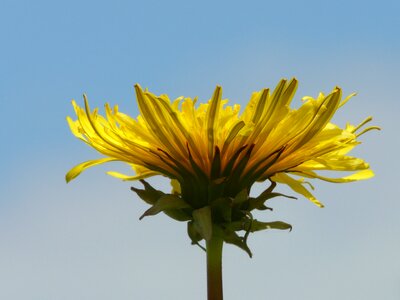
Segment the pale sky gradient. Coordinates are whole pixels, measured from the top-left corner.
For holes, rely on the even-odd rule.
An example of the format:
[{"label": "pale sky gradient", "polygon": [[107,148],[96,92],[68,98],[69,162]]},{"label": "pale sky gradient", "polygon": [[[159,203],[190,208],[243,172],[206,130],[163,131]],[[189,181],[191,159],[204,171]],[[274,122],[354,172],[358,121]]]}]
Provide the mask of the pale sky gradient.
[{"label": "pale sky gradient", "polygon": [[[252,235],[249,242],[254,254],[253,260],[237,248],[227,245],[224,254],[224,283],[226,300],[355,300],[400,300],[400,236],[398,186],[399,113],[400,23],[398,1],[279,1],[200,1],[32,1],[2,0],[0,4],[0,101],[2,109],[0,160],[2,169],[0,184],[0,300],[107,300],[111,299],[160,300],[206,299],[205,256],[199,248],[190,245],[185,224],[174,222],[163,215],[137,220],[147,206],[128,189],[139,184],[122,182],[105,175],[105,171],[119,169],[120,165],[101,166],[87,171],[71,184],[65,184],[64,175],[74,164],[101,156],[73,137],[64,118],[74,113],[69,101],[73,98],[82,103],[81,93],[87,93],[92,106],[102,107],[105,102],[120,105],[120,110],[135,116],[138,112],[132,84],[138,83],[156,93],[168,93],[172,98],[180,96],[199,96],[203,102],[210,97],[216,84],[223,85],[224,96],[237,103],[245,104],[251,93],[264,87],[273,87],[281,77],[297,77],[301,84],[292,105],[299,106],[302,96],[328,92],[336,85],[341,86],[346,94],[356,91],[358,95],[342,108],[334,120],[342,127],[347,121],[357,123],[370,114],[383,131],[366,134],[354,154],[368,160],[377,176],[370,181],[339,185],[314,181],[317,196],[327,205],[322,210],[302,198],[298,200],[276,199],[270,202],[275,211],[260,213],[258,219],[287,221],[295,227],[292,232],[270,231]],[[168,181],[157,178],[151,181],[169,190]],[[261,191],[262,184],[252,192]]]}]

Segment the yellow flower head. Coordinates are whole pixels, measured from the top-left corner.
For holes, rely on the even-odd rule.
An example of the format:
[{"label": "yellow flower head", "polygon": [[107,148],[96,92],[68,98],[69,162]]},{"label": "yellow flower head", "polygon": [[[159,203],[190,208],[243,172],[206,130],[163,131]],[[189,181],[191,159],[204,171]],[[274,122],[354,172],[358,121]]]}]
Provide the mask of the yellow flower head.
[{"label": "yellow flower head", "polygon": [[[227,100],[222,100],[222,88],[217,86],[209,102],[196,105],[196,99],[180,97],[172,101],[165,95],[157,96],[147,91],[143,91],[139,85],[134,86],[141,115],[136,120],[106,104],[104,117],[98,114],[97,110],[90,110],[86,97],[84,109],[73,102],[77,120],[67,119],[73,134],[107,157],[82,163],[68,172],[65,179],[69,181],[91,166],[111,161],[121,161],[130,165],[135,172],[134,177],[114,172],[108,174],[126,180],[135,180],[157,175],[170,177],[173,188],[172,194],[167,194],[156,190],[143,180],[144,190],[133,188],[141,197],[153,206],[143,215],[151,215],[163,211],[175,219],[189,222],[188,232],[195,244],[203,238],[207,240],[215,229],[224,236],[225,241],[235,244],[249,252],[244,237],[237,239],[236,231],[243,230],[249,232],[270,228],[287,229],[291,226],[282,222],[265,223],[253,220],[250,211],[254,209],[266,209],[265,201],[280,194],[272,192],[277,183],[284,183],[322,208],[321,203],[307,190],[305,178],[315,178],[333,182],[347,182],[371,178],[373,174],[368,164],[361,159],[346,154],[361,142],[356,139],[368,130],[380,128],[374,126],[363,128],[371,120],[371,116],[357,126],[348,125],[343,129],[329,122],[337,110],[355,94],[342,99],[342,90],[337,87],[327,95],[320,93],[317,98],[304,97],[302,107],[292,110],[289,105],[299,84],[295,78],[289,81],[282,79],[273,91],[266,89],[253,93],[247,106],[240,115],[240,105],[227,106]],[[249,197],[250,189],[255,182],[269,180],[272,185],[257,198]],[[318,170],[353,171],[351,175],[339,178],[329,178],[316,174]]]}]

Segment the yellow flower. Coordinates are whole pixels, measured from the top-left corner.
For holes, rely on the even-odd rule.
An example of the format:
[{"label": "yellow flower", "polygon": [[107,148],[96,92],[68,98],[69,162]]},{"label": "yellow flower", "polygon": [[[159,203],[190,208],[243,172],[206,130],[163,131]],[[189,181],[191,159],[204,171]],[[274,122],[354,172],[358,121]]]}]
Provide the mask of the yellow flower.
[{"label": "yellow flower", "polygon": [[[141,115],[135,119],[105,104],[105,117],[98,114],[98,110],[91,110],[85,97],[85,107],[81,108],[73,101],[77,120],[67,119],[73,134],[107,157],[82,163],[68,172],[65,180],[69,181],[91,166],[111,161],[121,161],[130,165],[135,172],[134,177],[114,172],[107,172],[113,176],[126,180],[135,180],[157,175],[170,177],[173,188],[172,194],[165,194],[152,188],[144,180],[145,190],[133,189],[147,202],[154,206],[144,214],[149,215],[163,211],[175,219],[189,221],[189,234],[194,242],[210,237],[212,228],[216,223],[228,242],[239,244],[235,231],[244,230],[248,232],[269,228],[288,229],[283,222],[262,223],[252,219],[251,209],[266,209],[265,201],[280,194],[271,192],[277,183],[285,184],[317,205],[323,206],[309,191],[305,178],[314,178],[337,183],[355,181],[369,178],[373,176],[368,164],[362,159],[346,155],[359,143],[358,137],[371,129],[380,129],[375,126],[364,128],[365,124],[372,120],[371,116],[357,126],[347,125],[343,129],[330,122],[336,111],[355,94],[342,99],[342,90],[337,87],[327,95],[320,93],[317,98],[305,97],[300,108],[294,110],[289,106],[297,88],[298,83],[296,79],[280,81],[273,91],[266,89],[253,93],[248,104],[240,115],[240,105],[227,106],[227,100],[222,100],[222,88],[217,86],[209,102],[196,105],[196,99],[180,97],[172,101],[165,95],[157,96],[147,91],[143,91],[139,85],[134,86]],[[257,198],[249,197],[250,190],[255,181],[271,181],[271,186]],[[318,170],[349,171],[354,173],[340,178],[330,178],[317,174]]]}]

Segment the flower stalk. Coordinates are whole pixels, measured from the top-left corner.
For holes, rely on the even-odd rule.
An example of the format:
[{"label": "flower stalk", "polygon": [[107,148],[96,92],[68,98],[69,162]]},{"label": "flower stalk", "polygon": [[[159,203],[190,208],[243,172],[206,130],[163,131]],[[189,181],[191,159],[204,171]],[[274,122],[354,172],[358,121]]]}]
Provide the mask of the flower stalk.
[{"label": "flower stalk", "polygon": [[223,300],[223,292],[222,269],[222,257],[223,243],[223,239],[219,237],[214,236],[208,241],[206,241],[207,267],[207,280],[208,300]]}]

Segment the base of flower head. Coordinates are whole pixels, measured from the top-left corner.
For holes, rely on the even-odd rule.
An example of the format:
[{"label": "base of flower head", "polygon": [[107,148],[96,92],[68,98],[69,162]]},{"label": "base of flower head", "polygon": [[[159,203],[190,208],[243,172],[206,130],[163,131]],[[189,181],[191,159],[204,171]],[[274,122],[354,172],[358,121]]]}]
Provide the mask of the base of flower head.
[{"label": "base of flower head", "polygon": [[216,236],[222,238],[224,242],[232,244],[242,249],[252,258],[252,253],[247,244],[247,240],[250,233],[270,229],[289,230],[293,229],[291,225],[282,221],[266,222],[259,221],[253,218],[252,210],[273,210],[264,204],[270,199],[279,196],[295,199],[295,197],[287,196],[273,191],[276,185],[273,181],[269,187],[257,197],[250,197],[247,189],[242,190],[234,197],[221,197],[212,201],[207,205],[200,208],[194,208],[178,194],[168,194],[153,188],[150,184],[143,180],[141,181],[145,189],[131,188],[137,195],[147,203],[152,206],[143,213],[140,219],[163,212],[170,217],[178,221],[187,222],[187,231],[193,245],[198,245],[204,250],[200,243],[203,240],[207,241]]}]

